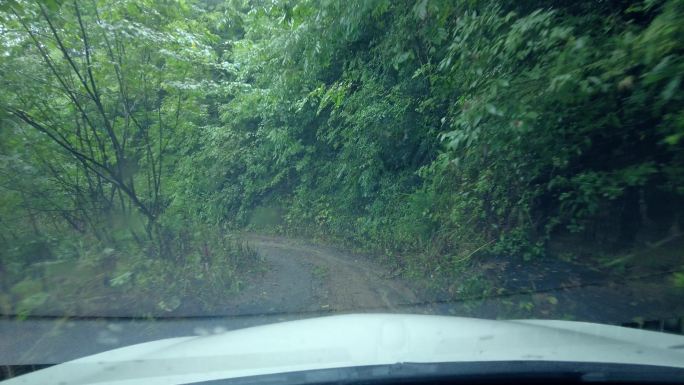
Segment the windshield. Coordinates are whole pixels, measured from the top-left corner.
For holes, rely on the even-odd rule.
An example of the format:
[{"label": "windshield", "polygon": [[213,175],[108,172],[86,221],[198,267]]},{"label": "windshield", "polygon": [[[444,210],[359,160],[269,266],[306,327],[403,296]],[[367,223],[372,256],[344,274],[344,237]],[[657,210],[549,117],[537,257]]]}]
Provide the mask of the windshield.
[{"label": "windshield", "polygon": [[684,298],[684,2],[677,0],[484,1],[186,0],[4,0],[0,8],[0,378],[122,346],[169,337],[216,334],[243,327],[338,313],[414,313],[496,319],[537,319],[583,321],[683,334]]}]

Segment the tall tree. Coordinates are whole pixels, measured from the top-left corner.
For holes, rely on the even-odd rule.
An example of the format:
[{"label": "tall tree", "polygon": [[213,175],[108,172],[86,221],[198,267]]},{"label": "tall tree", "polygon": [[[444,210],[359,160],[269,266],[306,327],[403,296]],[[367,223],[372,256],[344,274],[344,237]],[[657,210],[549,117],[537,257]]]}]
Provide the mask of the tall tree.
[{"label": "tall tree", "polygon": [[110,225],[121,216],[143,215],[147,234],[152,237],[158,219],[168,202],[163,189],[163,178],[176,161],[168,157],[176,136],[187,124],[196,110],[188,90],[193,84],[192,78],[203,71],[201,66],[211,54],[184,18],[190,9],[170,4],[163,6],[150,2],[118,1],[112,2],[74,1],[70,2],[12,2],[4,8],[2,33],[8,38],[5,48],[8,58],[2,65],[3,89],[8,91],[1,101],[3,110],[33,142],[48,141],[53,144],[49,151],[35,151],[31,155],[71,201],[70,206],[79,208],[80,218],[70,218],[70,222],[89,224],[100,236],[106,236],[109,230],[101,227],[102,222]]}]

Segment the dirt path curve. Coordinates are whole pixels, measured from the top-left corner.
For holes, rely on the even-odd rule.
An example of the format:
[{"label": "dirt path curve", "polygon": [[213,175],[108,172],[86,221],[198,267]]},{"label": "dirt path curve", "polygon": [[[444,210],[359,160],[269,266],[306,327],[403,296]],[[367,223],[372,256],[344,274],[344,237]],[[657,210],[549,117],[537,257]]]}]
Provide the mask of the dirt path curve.
[{"label": "dirt path curve", "polygon": [[402,307],[416,302],[416,296],[407,283],[397,279],[389,278],[390,274],[385,268],[363,257],[341,252],[333,248],[311,244],[304,241],[281,237],[252,234],[246,234],[244,238],[248,244],[256,250],[265,262],[266,270],[264,274],[251,279],[235,301],[235,312],[243,315],[248,314],[362,311],[396,311]]},{"label": "dirt path curve", "polygon": [[264,263],[264,270],[245,278],[244,287],[237,296],[229,298],[213,312],[180,313],[158,318],[154,322],[126,317],[78,318],[63,320],[59,318],[40,318],[24,320],[0,319],[0,365],[53,364],[123,346],[157,339],[191,335],[203,335],[288,320],[311,317],[329,313],[352,312],[403,312],[416,301],[416,296],[407,283],[397,279],[387,278],[391,275],[385,268],[365,258],[331,248],[281,237],[246,234],[243,239],[258,252]]},{"label": "dirt path curve", "polygon": [[439,293],[430,294],[413,290],[410,284],[398,278],[393,278],[386,268],[364,257],[330,247],[312,244],[306,241],[275,236],[248,234],[243,237],[262,257],[268,268],[265,274],[254,278],[238,297],[233,311],[237,314],[264,315],[274,314],[307,316],[317,312],[390,312],[440,314],[485,318],[525,318],[566,319],[613,324],[623,324],[638,319],[655,320],[681,317],[684,311],[681,305],[682,293],[662,292],[663,282],[668,276],[621,281],[609,276],[593,273],[580,266],[549,259],[539,261],[535,264],[521,264],[509,267],[503,272],[505,280],[500,285],[501,292],[478,298],[452,298]]}]

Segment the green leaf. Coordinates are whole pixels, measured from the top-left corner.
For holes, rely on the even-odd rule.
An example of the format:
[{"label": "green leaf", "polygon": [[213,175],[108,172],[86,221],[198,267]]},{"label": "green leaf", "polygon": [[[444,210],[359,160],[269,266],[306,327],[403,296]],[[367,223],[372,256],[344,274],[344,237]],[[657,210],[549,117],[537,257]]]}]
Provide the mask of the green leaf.
[{"label": "green leaf", "polygon": [[681,139],[684,138],[684,132],[680,132],[675,134],[669,135],[665,137],[664,142],[668,144],[673,146],[678,144]]},{"label": "green leaf", "polygon": [[427,16],[427,6],[428,0],[422,0],[415,6],[414,10],[417,16],[422,20]]},{"label": "green leaf", "polygon": [[50,11],[55,12],[59,10],[62,4],[62,0],[41,0],[41,1]]},{"label": "green leaf", "polygon": [[678,89],[682,79],[681,75],[678,75],[672,79],[668,82],[666,86],[663,90],[661,95],[662,97],[665,101],[669,101],[675,94]]}]

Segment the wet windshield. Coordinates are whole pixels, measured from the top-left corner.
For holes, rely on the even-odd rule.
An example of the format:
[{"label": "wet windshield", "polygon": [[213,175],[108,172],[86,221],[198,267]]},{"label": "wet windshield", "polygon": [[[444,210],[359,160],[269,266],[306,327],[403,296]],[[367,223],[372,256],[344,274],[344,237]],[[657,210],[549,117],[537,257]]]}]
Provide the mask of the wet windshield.
[{"label": "wet windshield", "polygon": [[3,377],[122,346],[169,337],[213,334],[248,326],[328,314],[380,312],[449,315],[494,319],[554,319],[628,326],[682,334],[684,310],[684,83],[684,3],[678,0],[487,1],[183,0],[174,1],[136,0],[4,0],[0,5],[0,363]]}]

